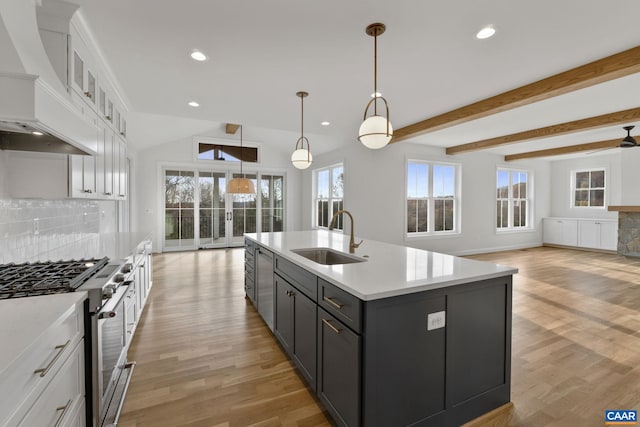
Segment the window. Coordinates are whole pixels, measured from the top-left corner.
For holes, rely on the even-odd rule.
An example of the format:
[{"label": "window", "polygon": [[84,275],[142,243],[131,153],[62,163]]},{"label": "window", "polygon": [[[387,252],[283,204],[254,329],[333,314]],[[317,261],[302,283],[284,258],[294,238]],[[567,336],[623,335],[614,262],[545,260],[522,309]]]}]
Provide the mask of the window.
[{"label": "window", "polygon": [[239,145],[198,142],[197,160],[210,160],[234,162],[239,162],[242,156],[243,163],[258,163],[258,148],[243,146],[242,149]]},{"label": "window", "polygon": [[596,170],[578,171],[574,173],[574,188],[573,207],[604,207],[605,191],[605,170],[601,169]]},{"label": "window", "polygon": [[[328,228],[333,215],[338,211],[343,209],[344,186],[343,175],[343,165],[339,164],[327,168],[319,169],[314,171],[314,226],[318,228]],[[343,219],[340,215],[336,221],[334,229],[343,229]]]},{"label": "window", "polygon": [[458,166],[450,164],[439,164],[421,161],[415,161],[409,160],[407,171],[407,235],[414,235],[451,233],[458,231],[457,220],[459,214],[457,210],[458,186]]},{"label": "window", "polygon": [[506,169],[498,169],[497,174],[497,211],[497,222],[496,226],[498,230],[521,229],[530,228],[530,219],[531,203],[530,201],[531,185],[529,173],[525,171]]}]

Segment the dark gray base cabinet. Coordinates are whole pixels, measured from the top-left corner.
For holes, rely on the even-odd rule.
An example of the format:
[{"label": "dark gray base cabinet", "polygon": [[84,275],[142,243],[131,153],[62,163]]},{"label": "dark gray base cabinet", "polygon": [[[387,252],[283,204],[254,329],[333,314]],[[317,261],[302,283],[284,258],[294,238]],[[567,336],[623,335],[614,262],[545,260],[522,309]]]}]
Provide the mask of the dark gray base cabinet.
[{"label": "dark gray base cabinet", "polygon": [[256,304],[255,267],[255,245],[249,241],[245,241],[245,271],[244,275],[245,293],[246,297],[255,305]]},{"label": "dark gray base cabinet", "polygon": [[333,417],[339,426],[359,426],[361,417],[361,395],[360,391],[361,383],[361,337],[346,327],[334,317],[321,308],[318,308],[318,383],[317,392],[319,397]]},{"label": "dark gray base cabinet", "polygon": [[[273,262],[274,333],[338,425],[346,427],[394,427],[399,426],[456,427],[510,401],[512,286],[512,277],[508,276],[371,301],[363,301],[275,254]],[[445,324],[438,328],[428,328],[428,314],[445,312]]]},{"label": "dark gray base cabinet", "polygon": [[275,273],[274,277],[275,295],[274,318],[274,333],[283,347],[294,361],[300,372],[313,390],[316,390],[317,346],[316,333],[316,317],[317,307],[316,303],[307,297],[281,277]]}]

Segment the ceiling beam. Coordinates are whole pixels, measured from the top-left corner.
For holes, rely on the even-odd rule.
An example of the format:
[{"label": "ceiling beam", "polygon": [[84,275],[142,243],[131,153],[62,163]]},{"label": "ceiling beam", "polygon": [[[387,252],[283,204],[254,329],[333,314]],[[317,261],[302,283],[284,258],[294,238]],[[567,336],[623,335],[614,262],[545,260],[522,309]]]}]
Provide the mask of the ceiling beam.
[{"label": "ceiling beam", "polygon": [[530,158],[535,158],[569,154],[586,151],[606,149],[619,147],[622,138],[617,138],[617,139],[594,142],[568,146],[542,150],[521,153],[510,155],[506,155],[504,158],[505,161],[511,161]]},{"label": "ceiling beam", "polygon": [[239,124],[235,124],[227,123],[226,126],[226,134],[235,134],[239,128],[240,126]]},{"label": "ceiling beam", "polygon": [[391,142],[398,142],[408,138],[460,124],[557,96],[615,79],[640,72],[640,45],[630,49],[592,62],[523,86],[500,94],[421,121],[395,130]]},{"label": "ceiling beam", "polygon": [[580,131],[584,131],[614,125],[627,124],[640,120],[640,107],[631,109],[578,120],[525,131],[455,146],[446,148],[446,154],[456,154],[501,146],[529,140],[552,137]]}]

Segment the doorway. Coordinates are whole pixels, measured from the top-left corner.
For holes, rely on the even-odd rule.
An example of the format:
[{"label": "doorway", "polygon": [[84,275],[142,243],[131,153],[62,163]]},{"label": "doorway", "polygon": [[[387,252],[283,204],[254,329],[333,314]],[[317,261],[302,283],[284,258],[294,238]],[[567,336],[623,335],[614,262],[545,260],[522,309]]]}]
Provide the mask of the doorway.
[{"label": "doorway", "polygon": [[164,250],[192,250],[198,248],[214,248],[242,246],[244,242],[244,233],[251,233],[284,230],[284,174],[260,173],[243,174],[247,178],[253,180],[257,193],[249,194],[230,194],[225,191],[229,180],[242,175],[228,171],[164,169],[165,204],[164,209]]}]

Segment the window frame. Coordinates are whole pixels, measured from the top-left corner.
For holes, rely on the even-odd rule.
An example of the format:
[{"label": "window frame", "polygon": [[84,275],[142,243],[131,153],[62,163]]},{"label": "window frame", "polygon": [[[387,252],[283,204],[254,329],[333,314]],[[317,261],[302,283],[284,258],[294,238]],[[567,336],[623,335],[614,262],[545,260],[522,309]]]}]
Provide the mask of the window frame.
[{"label": "window frame", "polygon": [[[456,163],[437,160],[428,160],[417,158],[407,158],[405,162],[404,183],[405,190],[404,197],[404,240],[410,240],[424,238],[432,238],[439,237],[456,236],[462,234],[461,225],[461,171],[462,167],[460,163]],[[454,168],[454,195],[451,199],[453,200],[453,230],[434,230],[435,226],[435,201],[444,199],[448,200],[451,198],[434,197],[434,181],[433,176],[434,166],[446,166]],[[425,164],[428,166],[428,197],[410,198],[408,194],[409,186],[409,165],[412,163]],[[427,231],[417,232],[408,232],[408,200],[427,200]]]},{"label": "window frame", "polygon": [[[531,232],[535,230],[534,225],[535,221],[534,217],[535,213],[534,206],[535,201],[534,184],[534,174],[532,170],[498,166],[496,168],[494,186],[494,216],[493,214],[494,227],[497,234],[506,233]],[[513,202],[517,200],[525,200],[527,207],[525,212],[526,218],[526,226],[513,226]],[[513,173],[525,173],[527,186],[526,191],[527,197],[523,198],[519,197],[517,198],[513,197]],[[508,227],[498,227],[496,222],[498,213],[497,200],[507,200],[508,206],[508,210],[507,214],[508,220]],[[508,195],[506,199],[497,197],[498,181],[498,172],[509,172]]]},{"label": "window frame", "polygon": [[[345,198],[344,189],[344,175],[345,171],[344,162],[339,162],[312,170],[312,220],[312,229],[324,230],[328,230],[331,219],[334,213],[333,210],[333,205],[335,201],[342,201],[342,209],[344,209],[344,202]],[[318,174],[324,171],[327,171],[329,176],[329,197],[326,199],[331,210],[326,227],[324,226],[318,225],[318,201],[320,200],[318,197]],[[333,197],[333,193],[331,190],[331,185],[333,173],[333,169],[342,168],[343,180],[343,194],[341,199]],[[340,217],[336,221],[334,231],[342,232],[344,218]]]},{"label": "window frame", "polygon": [[[241,146],[239,138],[237,139],[227,139],[198,136],[194,136],[192,140],[193,148],[192,158],[195,163],[199,165],[206,164],[206,167],[217,168],[219,167],[233,169],[235,168],[240,169],[240,161],[221,160],[211,159],[203,159],[199,158],[199,144],[221,145],[239,147]],[[254,141],[248,141],[243,138],[242,145],[245,148],[255,148],[257,151],[257,161],[253,162],[243,161],[243,170],[247,165],[250,168],[262,164],[262,144]]]},{"label": "window frame", "polygon": [[[569,204],[571,209],[603,210],[607,208],[608,202],[608,178],[609,172],[607,167],[593,167],[591,168],[586,168],[571,170],[571,178],[570,176],[571,187]],[[590,172],[588,173],[597,172],[602,171],[604,174],[604,187],[591,187],[591,182],[589,182],[589,187],[581,190],[586,190],[589,192],[593,189],[603,189],[603,206],[593,206],[589,205],[585,206],[576,206],[575,201],[576,191],[578,190],[576,187],[577,182],[576,175],[579,173]]]}]

